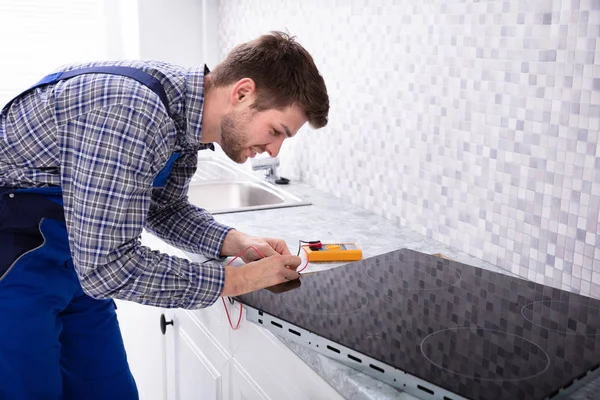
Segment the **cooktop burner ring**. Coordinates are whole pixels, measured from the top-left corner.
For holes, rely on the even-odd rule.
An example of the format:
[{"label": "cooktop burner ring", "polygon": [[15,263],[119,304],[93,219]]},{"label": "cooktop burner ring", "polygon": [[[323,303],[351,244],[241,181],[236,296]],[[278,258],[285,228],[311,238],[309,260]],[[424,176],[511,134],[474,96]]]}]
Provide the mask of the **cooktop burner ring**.
[{"label": "cooktop burner ring", "polygon": [[[421,353],[430,363],[443,370],[451,374],[461,376],[470,379],[474,379],[482,381],[511,382],[515,382],[534,378],[545,373],[550,367],[550,357],[544,349],[535,343],[518,335],[512,334],[505,331],[475,327],[457,327],[439,330],[428,335],[421,341],[420,347]],[[435,335],[450,331],[485,331],[493,333],[497,333],[516,338],[522,342],[526,342],[539,350],[538,356],[542,356],[537,361],[541,361],[545,364],[543,368],[537,367],[535,373],[524,377],[512,378],[487,378],[459,372],[451,368],[448,368],[432,359],[425,350],[425,343]],[[495,341],[486,341],[487,343],[496,344],[498,338],[502,338],[498,334]],[[508,370],[511,365],[503,366],[503,370]],[[485,371],[484,366],[480,370]],[[450,356],[447,358],[455,359]]]},{"label": "cooktop burner ring", "polygon": [[[588,306],[588,309],[591,308],[598,311],[593,315],[588,314],[589,317],[587,322],[581,321],[577,321],[577,315],[570,315],[563,310],[560,312],[551,309],[551,305],[556,303],[578,305],[573,311],[581,314],[582,307],[587,305],[584,303],[575,301],[573,302],[561,300],[542,300],[528,303],[521,310],[521,314],[525,320],[529,321],[534,325],[556,333],[568,335],[593,336],[600,336],[600,307],[596,306]],[[557,323],[558,327],[554,328],[550,326],[543,320],[540,323],[540,318],[543,318],[543,312],[535,310],[535,305],[541,305],[550,306],[547,310],[548,313],[554,312],[553,318],[547,320],[551,323],[555,323],[557,318],[566,319],[566,321],[562,320]],[[596,326],[591,328],[596,333],[582,333],[577,331],[577,322],[585,323],[588,327],[590,323],[596,323]]]}]

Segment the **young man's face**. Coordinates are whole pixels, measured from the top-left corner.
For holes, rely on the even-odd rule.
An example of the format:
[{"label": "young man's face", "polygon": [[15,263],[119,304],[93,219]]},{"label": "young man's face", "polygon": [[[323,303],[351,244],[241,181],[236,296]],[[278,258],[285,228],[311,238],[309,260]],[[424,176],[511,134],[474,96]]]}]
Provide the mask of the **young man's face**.
[{"label": "young man's face", "polygon": [[252,158],[258,153],[267,152],[272,158],[277,156],[284,140],[289,137],[293,137],[307,120],[300,108],[296,106],[292,106],[279,110],[273,109],[257,112],[248,107],[238,110],[234,110],[223,116],[221,120],[221,147],[228,157],[238,163],[244,163],[248,158]]}]

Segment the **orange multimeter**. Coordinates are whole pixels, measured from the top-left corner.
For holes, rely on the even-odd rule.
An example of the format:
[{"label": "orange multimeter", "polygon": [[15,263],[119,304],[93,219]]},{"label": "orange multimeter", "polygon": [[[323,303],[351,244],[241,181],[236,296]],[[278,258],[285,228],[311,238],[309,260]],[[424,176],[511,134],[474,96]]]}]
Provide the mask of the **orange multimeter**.
[{"label": "orange multimeter", "polygon": [[345,243],[324,243],[319,246],[304,245],[302,246],[307,252],[309,262],[324,262],[328,261],[332,262],[337,261],[354,261],[362,259],[362,251],[355,243],[347,242]]}]

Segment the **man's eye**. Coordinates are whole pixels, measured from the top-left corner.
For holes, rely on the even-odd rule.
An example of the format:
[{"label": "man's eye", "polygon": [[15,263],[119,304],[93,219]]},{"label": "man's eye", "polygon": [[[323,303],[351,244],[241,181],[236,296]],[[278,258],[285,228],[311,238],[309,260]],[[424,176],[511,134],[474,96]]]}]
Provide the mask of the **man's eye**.
[{"label": "man's eye", "polygon": [[271,135],[274,136],[278,136],[282,133],[278,132],[280,131],[275,130],[271,131]]}]

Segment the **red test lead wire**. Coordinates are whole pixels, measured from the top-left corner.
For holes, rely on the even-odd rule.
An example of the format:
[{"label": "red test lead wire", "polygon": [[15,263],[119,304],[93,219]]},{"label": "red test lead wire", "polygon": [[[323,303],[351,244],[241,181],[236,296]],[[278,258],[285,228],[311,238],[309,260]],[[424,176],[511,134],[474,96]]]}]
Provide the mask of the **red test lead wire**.
[{"label": "red test lead wire", "polygon": [[[224,306],[229,323],[231,328],[234,330],[238,329],[239,325],[240,325],[242,317],[242,306],[240,302],[240,308],[238,320],[235,327],[233,326],[230,315],[229,314],[228,309],[224,300],[222,296],[222,301]],[[226,266],[229,266],[234,261],[245,253],[245,252],[250,249],[254,249],[263,259],[265,257],[257,248],[253,246],[249,246],[240,253],[229,262]]]},{"label": "red test lead wire", "polygon": [[[234,330],[238,329],[241,322],[242,316],[242,306],[240,302],[240,310],[238,320],[234,328],[227,306],[222,296],[222,302],[224,306],[229,323],[231,328]],[[262,258],[266,258],[257,248],[253,246],[249,246],[240,253],[229,262],[226,266],[229,266],[234,261],[245,253],[248,249],[254,249]],[[297,271],[299,273],[307,267],[308,263],[308,255],[307,250],[303,248],[306,255],[306,262],[303,268]]]},{"label": "red test lead wire", "polygon": [[303,247],[301,247],[304,252],[306,256],[306,262],[304,266],[299,270],[297,270],[298,273],[302,272],[307,266],[309,262],[308,258],[308,254],[307,250]]},{"label": "red test lead wire", "polygon": [[229,321],[230,327],[234,330],[238,329],[239,326],[242,318],[242,306],[240,302],[240,308],[239,317],[235,327],[233,325],[225,302],[224,301],[223,297],[222,296],[222,301],[225,309],[228,321]]}]

